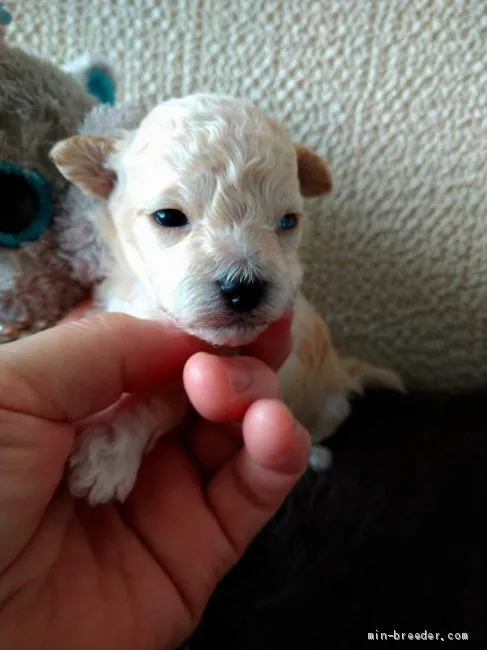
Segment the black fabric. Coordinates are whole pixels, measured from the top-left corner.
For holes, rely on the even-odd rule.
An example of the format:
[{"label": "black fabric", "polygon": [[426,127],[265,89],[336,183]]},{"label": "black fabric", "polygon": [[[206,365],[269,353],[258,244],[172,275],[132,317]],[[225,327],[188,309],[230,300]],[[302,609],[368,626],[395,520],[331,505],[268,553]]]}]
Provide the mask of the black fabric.
[{"label": "black fabric", "polygon": [[258,650],[356,647],[357,642],[367,641],[369,634],[440,634],[448,641],[448,633],[468,633],[470,640],[487,640],[487,478],[487,394],[457,396],[411,395],[405,397],[387,392],[373,392],[355,403],[352,416],[329,443],[334,455],[334,466],[325,476],[308,472],[281,510],[217,590],[190,645],[191,650]]}]

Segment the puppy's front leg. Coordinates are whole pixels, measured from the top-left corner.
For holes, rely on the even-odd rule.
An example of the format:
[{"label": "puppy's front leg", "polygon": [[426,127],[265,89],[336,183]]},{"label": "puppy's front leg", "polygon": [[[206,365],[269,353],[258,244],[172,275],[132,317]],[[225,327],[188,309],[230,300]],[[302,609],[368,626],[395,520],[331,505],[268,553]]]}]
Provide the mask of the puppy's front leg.
[{"label": "puppy's front leg", "polygon": [[165,389],[164,395],[132,396],[106,420],[81,430],[78,435],[75,448],[69,460],[68,485],[70,492],[76,497],[86,497],[91,505],[108,502],[112,500],[124,501],[133,488],[141,462],[143,454],[153,446],[158,438],[181,423],[188,411],[189,404],[182,386],[180,382],[169,390]]},{"label": "puppy's front leg", "polygon": [[293,347],[292,353],[280,371],[281,386],[284,399],[295,415],[309,429],[314,443],[330,436],[347,416],[349,411],[348,400],[349,383],[347,374],[332,344],[327,326],[319,314],[302,295],[298,294],[296,301],[292,327]]},{"label": "puppy's front leg", "polygon": [[329,437],[348,416],[350,409],[348,391],[350,384],[348,377],[332,344],[327,326],[319,314],[302,295],[298,294],[296,301],[292,328],[293,336],[293,351],[281,370],[280,374],[283,397],[295,416],[309,431],[314,444],[310,458],[309,464],[314,470],[326,470],[332,463],[332,455],[328,449],[318,444],[325,438]]},{"label": "puppy's front leg", "polygon": [[[358,360],[341,358],[333,346],[326,324],[318,313],[300,293],[296,300],[293,324],[293,351],[281,370],[280,376],[284,399],[295,415],[310,431],[313,442],[317,443],[333,434],[350,413],[349,395],[353,393],[359,394],[368,386],[379,386],[400,391],[404,389],[401,379],[395,372]],[[309,465],[317,469],[324,469],[331,464],[331,454],[326,448],[314,446]]]}]

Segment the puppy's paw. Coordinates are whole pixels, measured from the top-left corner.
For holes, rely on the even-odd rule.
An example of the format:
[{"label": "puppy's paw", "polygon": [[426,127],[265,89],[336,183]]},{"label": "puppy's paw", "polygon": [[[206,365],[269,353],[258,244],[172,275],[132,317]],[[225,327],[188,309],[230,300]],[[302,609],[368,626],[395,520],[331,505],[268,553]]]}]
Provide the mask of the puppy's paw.
[{"label": "puppy's paw", "polygon": [[308,465],[313,471],[318,472],[323,472],[329,469],[333,463],[333,456],[330,450],[326,447],[317,445],[313,445],[308,463]]},{"label": "puppy's paw", "polygon": [[327,395],[322,398],[317,414],[314,421],[310,427],[311,438],[313,443],[318,443],[334,434],[337,429],[346,419],[350,412],[350,407],[348,395],[344,392]]},{"label": "puppy's paw", "polygon": [[141,460],[141,451],[136,442],[137,436],[120,423],[109,426],[101,426],[81,432],[75,449],[69,460],[68,485],[71,494],[77,498],[86,497],[91,505],[106,503],[113,500],[124,501],[132,489],[136,479]]}]

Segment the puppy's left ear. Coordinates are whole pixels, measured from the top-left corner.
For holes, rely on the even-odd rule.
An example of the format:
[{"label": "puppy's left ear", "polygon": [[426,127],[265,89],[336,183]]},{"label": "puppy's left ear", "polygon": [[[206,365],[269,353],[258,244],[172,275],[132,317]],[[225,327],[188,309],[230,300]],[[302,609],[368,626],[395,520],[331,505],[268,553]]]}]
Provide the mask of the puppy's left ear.
[{"label": "puppy's left ear", "polygon": [[314,197],[327,195],[331,192],[333,185],[331,173],[327,164],[320,157],[317,153],[301,144],[295,144],[298,167],[298,176],[302,195],[306,197]]},{"label": "puppy's left ear", "polygon": [[66,179],[87,193],[104,199],[108,198],[116,183],[116,172],[110,168],[110,157],[115,149],[115,141],[109,138],[96,136],[72,136],[56,144],[50,152],[50,157],[61,173]]}]

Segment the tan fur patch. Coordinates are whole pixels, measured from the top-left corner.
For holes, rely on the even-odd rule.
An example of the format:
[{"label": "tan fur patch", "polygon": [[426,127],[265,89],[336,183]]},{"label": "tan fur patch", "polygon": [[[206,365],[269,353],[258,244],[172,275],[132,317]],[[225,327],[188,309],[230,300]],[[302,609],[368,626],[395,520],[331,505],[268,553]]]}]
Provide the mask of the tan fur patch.
[{"label": "tan fur patch", "polygon": [[63,176],[69,181],[88,193],[103,198],[107,198],[111,192],[116,181],[116,175],[114,171],[106,166],[107,160],[116,147],[114,141],[108,138],[96,136],[74,136],[55,144],[49,155]]},{"label": "tan fur patch", "polygon": [[301,144],[295,144],[298,164],[298,175],[303,196],[312,197],[323,196],[330,193],[333,185],[331,173],[326,163],[312,150]]}]

